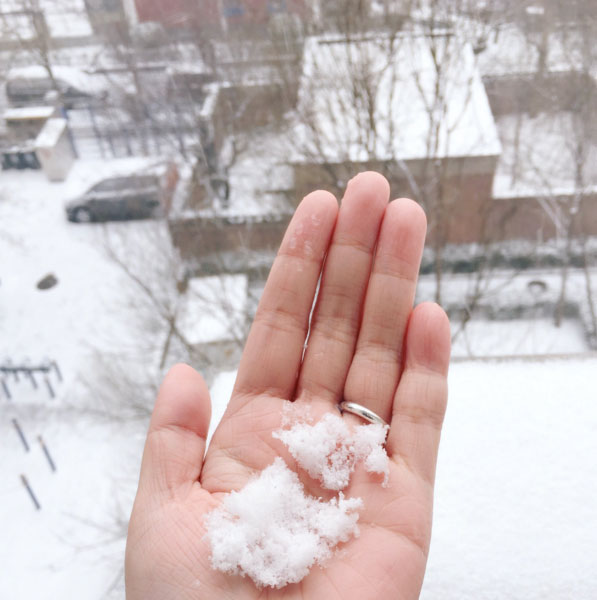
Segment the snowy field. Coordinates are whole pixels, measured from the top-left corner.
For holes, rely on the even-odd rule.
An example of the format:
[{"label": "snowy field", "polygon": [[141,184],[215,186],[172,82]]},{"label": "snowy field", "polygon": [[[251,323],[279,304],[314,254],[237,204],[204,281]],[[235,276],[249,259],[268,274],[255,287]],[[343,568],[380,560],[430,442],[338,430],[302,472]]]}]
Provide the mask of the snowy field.
[{"label": "snowy field", "polygon": [[[32,394],[28,381],[18,389],[13,385],[13,403],[9,404],[3,399],[0,414],[0,466],[3,476],[0,485],[0,528],[2,535],[0,558],[2,565],[2,598],[53,600],[57,598],[101,599],[114,587],[112,598],[123,597],[120,588],[123,564],[126,524],[132,503],[144,435],[138,424],[128,425],[107,424],[54,405],[47,399],[30,404]],[[26,476],[42,509],[36,511],[20,480],[21,473]],[[26,453],[11,422],[17,417],[31,450]],[[41,434],[57,469],[52,473],[37,438]]]},{"label": "snowy field", "polygon": [[453,365],[450,377],[450,397],[438,465],[433,539],[422,600],[557,599],[589,600],[595,597],[597,586],[595,563],[597,548],[597,482],[595,462],[597,431],[597,359],[465,363]]},{"label": "snowy field", "polygon": [[[64,208],[65,202],[82,193],[104,176],[115,171],[138,167],[147,163],[139,158],[120,161],[78,161],[64,183],[48,183],[43,172],[0,172],[0,253],[3,259],[0,265],[0,357],[10,357],[16,362],[27,358],[36,363],[46,356],[58,361],[66,374],[77,372],[90,345],[106,348],[123,341],[124,325],[117,312],[117,303],[124,284],[121,271],[107,259],[104,248],[105,235],[108,231],[123,232],[130,237],[156,226],[156,222],[115,223],[107,227],[68,223]],[[59,283],[49,290],[41,291],[36,288],[37,281],[52,272]]]},{"label": "snowy field", "polygon": [[[68,224],[64,216],[63,201],[84,190],[100,175],[99,164],[80,161],[65,184],[48,184],[40,172],[0,173],[0,359],[40,361],[47,357],[57,360],[64,376],[62,384],[52,378],[57,397],[51,400],[43,386],[36,391],[28,380],[7,380],[13,398],[9,402],[0,389],[0,514],[2,581],[1,597],[14,598],[98,600],[106,596],[123,597],[120,583],[126,523],[133,497],[145,427],[145,422],[118,423],[96,417],[81,401],[79,380],[93,365],[90,359],[92,349],[139,351],[141,341],[124,306],[125,284],[121,270],[108,260],[102,245],[106,231],[128,238],[161,228],[161,222],[131,222],[104,226]],[[505,360],[456,362],[450,374],[450,403],[440,455],[434,535],[423,599],[593,599],[597,585],[594,566],[597,543],[597,480],[594,463],[597,436],[596,355],[586,354],[567,359],[520,358]],[[576,322],[565,323],[558,333],[550,332],[550,325],[538,318],[530,321],[473,323],[467,334],[467,346],[456,348],[458,356],[468,356],[471,344],[477,354],[576,353],[584,350]],[[226,372],[213,381],[214,425],[224,409],[235,375]],[[36,282],[50,272],[56,276],[59,284],[47,291],[36,290]],[[19,478],[25,474],[42,507],[36,511]],[[58,469],[52,474],[37,436],[42,435]],[[26,453],[11,419],[18,419],[30,448]],[[202,336],[211,330],[207,321]]]}]

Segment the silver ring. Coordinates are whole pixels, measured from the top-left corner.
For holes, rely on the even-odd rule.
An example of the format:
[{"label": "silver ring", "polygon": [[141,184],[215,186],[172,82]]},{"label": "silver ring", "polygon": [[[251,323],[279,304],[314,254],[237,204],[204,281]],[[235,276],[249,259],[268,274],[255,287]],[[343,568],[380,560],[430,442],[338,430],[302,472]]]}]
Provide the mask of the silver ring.
[{"label": "silver ring", "polygon": [[356,415],[372,424],[379,424],[384,426],[388,426],[388,423],[377,414],[366,407],[354,402],[343,401],[338,404],[338,407],[341,413],[346,412]]}]

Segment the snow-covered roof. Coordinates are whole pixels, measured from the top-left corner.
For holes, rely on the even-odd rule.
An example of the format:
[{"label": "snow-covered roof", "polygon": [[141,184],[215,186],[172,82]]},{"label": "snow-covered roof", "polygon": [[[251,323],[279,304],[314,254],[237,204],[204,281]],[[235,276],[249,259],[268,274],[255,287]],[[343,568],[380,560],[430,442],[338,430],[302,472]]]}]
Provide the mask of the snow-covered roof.
[{"label": "snow-covered roof", "polygon": [[65,119],[61,118],[53,118],[48,120],[40,132],[35,141],[35,148],[49,148],[54,147],[66,129],[67,123]]},{"label": "snow-covered roof", "polygon": [[212,72],[211,68],[206,65],[200,58],[193,58],[193,60],[188,62],[178,62],[175,64],[168,64],[166,67],[166,71],[170,74],[180,74],[207,75],[211,74]]},{"label": "snow-covered roof", "polygon": [[212,119],[217,105],[219,97],[219,88],[218,84],[213,83],[205,86],[207,93],[203,102],[199,115],[200,119]]},{"label": "snow-covered roof", "polygon": [[[380,36],[365,36],[348,41],[342,37],[313,37],[306,40],[299,103],[299,124],[296,134],[300,162],[311,162],[314,156],[325,162],[407,159],[498,155],[501,150],[499,138],[471,46],[445,34],[435,38],[413,32],[393,38]],[[431,50],[432,42],[440,54],[443,72],[437,77]],[[436,83],[440,85],[440,95],[435,94]],[[443,102],[435,101],[441,95]]]},{"label": "snow-covered roof", "polygon": [[[544,43],[547,52],[545,58],[545,67],[548,72],[563,72],[583,69],[583,63],[588,64],[594,76],[597,76],[597,46],[593,44],[583,44],[582,34],[573,30],[567,29],[551,31],[546,39],[542,39],[543,31],[524,31],[515,25],[511,24],[501,27],[497,35],[491,35],[487,41],[487,48],[478,55],[479,68],[483,77],[495,77],[511,75],[526,75],[536,73],[539,67],[541,47]],[[588,51],[590,56],[582,56]]]},{"label": "snow-covered roof", "polygon": [[[54,77],[79,90],[85,92],[98,92],[107,89],[102,78],[90,75],[78,68],[64,65],[51,66]],[[28,66],[13,68],[7,73],[7,80],[18,79],[34,79],[45,80],[49,78],[47,70],[41,65],[30,65]]]},{"label": "snow-covered roof", "polygon": [[[503,116],[497,122],[504,150],[498,162],[494,182],[493,192],[494,198],[524,198],[568,196],[580,191],[586,194],[597,193],[597,143],[591,141],[585,130],[585,124],[568,112],[563,111],[553,114],[539,114],[535,118],[524,114]],[[580,189],[576,189],[577,166],[581,166],[583,180]],[[583,147],[587,150],[583,158],[577,152],[579,141],[583,141]]]},{"label": "snow-covered roof", "polygon": [[52,106],[32,106],[26,107],[11,108],[4,111],[3,116],[4,120],[8,121],[12,120],[33,119],[47,119],[53,116],[56,112],[56,108]]}]

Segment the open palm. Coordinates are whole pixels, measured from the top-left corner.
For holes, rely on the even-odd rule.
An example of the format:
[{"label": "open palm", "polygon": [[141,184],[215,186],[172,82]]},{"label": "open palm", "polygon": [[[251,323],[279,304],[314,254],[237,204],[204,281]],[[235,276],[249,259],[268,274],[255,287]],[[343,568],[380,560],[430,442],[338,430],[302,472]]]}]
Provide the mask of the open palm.
[{"label": "open palm", "polygon": [[[430,538],[435,465],[446,400],[450,339],[447,315],[435,304],[422,304],[413,310],[414,293],[426,229],[425,216],[416,203],[402,198],[389,203],[389,185],[383,177],[372,172],[360,174],[349,183],[339,211],[336,199],[325,191],[314,192],[303,200],[292,219],[269,277],[245,349],[229,406],[205,454],[205,442],[210,420],[210,398],[203,379],[188,366],[175,366],[165,379],[157,399],[145,447],[138,492],[130,522],[126,558],[127,600],[280,598],[335,599],[417,598],[422,584]],[[281,426],[283,400],[291,400],[305,406],[315,418],[335,410],[342,399],[364,404],[391,424],[386,446],[390,460],[389,487],[380,486],[380,478],[357,469],[344,495],[362,497],[364,504],[359,517],[360,536],[342,545],[341,550],[321,568],[316,565],[301,582],[281,589],[258,589],[249,578],[222,574],[211,569],[204,520],[205,514],[220,504],[225,493],[242,488],[250,478],[271,464],[281,454],[313,496],[331,496],[294,463],[272,432]],[[344,418],[360,424],[359,418],[345,414]],[[316,306],[311,310],[321,276]]]}]

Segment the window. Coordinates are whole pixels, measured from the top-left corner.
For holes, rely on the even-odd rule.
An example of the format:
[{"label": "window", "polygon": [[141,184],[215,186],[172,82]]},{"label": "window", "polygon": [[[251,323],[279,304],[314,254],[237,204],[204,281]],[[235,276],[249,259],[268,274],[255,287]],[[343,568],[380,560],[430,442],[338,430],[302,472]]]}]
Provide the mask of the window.
[{"label": "window", "polygon": [[157,178],[153,175],[142,175],[129,178],[125,178],[123,187],[132,188],[141,188],[154,187],[158,185]]},{"label": "window", "polygon": [[130,175],[132,176],[116,177],[104,180],[98,183],[89,190],[89,192],[101,192],[124,191],[158,186],[158,181],[156,175]]}]

